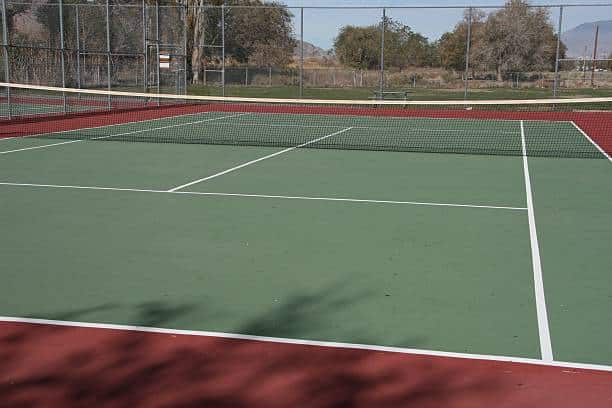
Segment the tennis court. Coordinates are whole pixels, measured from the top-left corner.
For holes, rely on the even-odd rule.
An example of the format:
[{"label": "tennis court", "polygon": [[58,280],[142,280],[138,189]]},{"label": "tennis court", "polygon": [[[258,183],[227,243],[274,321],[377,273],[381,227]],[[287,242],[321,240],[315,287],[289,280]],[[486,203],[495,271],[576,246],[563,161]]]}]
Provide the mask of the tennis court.
[{"label": "tennis court", "polygon": [[39,121],[4,122],[0,143],[0,251],[4,264],[4,284],[0,286],[0,313],[8,334],[27,325],[77,326],[83,330],[107,328],[258,341],[283,349],[288,344],[456,358],[476,366],[485,361],[574,369],[595,394],[605,392],[610,376],[592,379],[612,370],[612,282],[610,276],[612,232],[612,122],[608,111],[530,112],[494,110],[449,110],[434,117],[428,114],[395,115],[404,106],[378,107],[375,115],[363,115],[353,107],[333,112],[331,107],[256,108],[235,101],[220,108],[183,106],[179,116],[166,107],[115,113],[100,113]]}]

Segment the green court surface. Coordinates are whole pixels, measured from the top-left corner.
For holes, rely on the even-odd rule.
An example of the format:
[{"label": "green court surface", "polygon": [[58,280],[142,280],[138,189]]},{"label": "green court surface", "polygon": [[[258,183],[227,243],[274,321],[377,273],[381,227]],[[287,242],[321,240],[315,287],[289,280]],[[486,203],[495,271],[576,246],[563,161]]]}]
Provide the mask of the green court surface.
[{"label": "green court surface", "polygon": [[[58,113],[63,112],[63,105],[59,104],[52,104],[48,105],[31,103],[18,103],[12,102],[10,109],[10,114],[15,116],[28,115],[38,115],[43,114]],[[9,108],[8,104],[4,103],[0,103],[0,117],[9,117]]]},{"label": "green court surface", "polygon": [[[612,365],[612,315],[612,282],[609,271],[612,260],[612,164],[609,160],[299,148],[238,146],[253,134],[244,130],[267,126],[270,137],[290,141],[293,147],[319,138],[330,147],[340,138],[371,139],[373,129],[387,128],[388,144],[399,131],[396,121],[429,131],[426,140],[484,142],[493,130],[511,149],[541,149],[553,134],[551,124],[541,122],[404,119],[312,118],[297,123],[289,114],[272,118],[251,114],[229,118],[221,112],[104,127],[81,132],[83,139],[102,138],[106,141],[80,140],[71,135],[0,140],[0,254],[4,267],[0,296],[0,315],[73,321],[127,324],[466,353]],[[220,144],[132,143],[118,141],[126,135],[144,142],[167,137],[168,133],[155,130],[182,123],[189,128],[173,130],[189,143],[203,134],[215,134]],[[554,132],[589,150],[596,148],[570,124],[555,124]],[[541,263],[533,256],[535,238]],[[537,286],[541,266],[542,287]]]}]

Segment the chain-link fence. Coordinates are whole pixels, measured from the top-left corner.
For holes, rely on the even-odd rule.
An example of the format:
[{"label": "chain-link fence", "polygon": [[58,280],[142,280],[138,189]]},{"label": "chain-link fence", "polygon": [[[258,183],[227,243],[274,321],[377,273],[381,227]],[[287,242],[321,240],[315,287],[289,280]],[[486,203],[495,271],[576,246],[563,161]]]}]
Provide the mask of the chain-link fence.
[{"label": "chain-link fence", "polygon": [[[594,9],[598,15],[612,15],[612,4],[582,5],[529,6],[531,18],[547,22],[536,39],[512,20],[512,15],[501,7],[286,7],[273,3],[245,6],[239,1],[227,1],[225,5],[215,6],[205,1],[177,0],[170,3],[159,0],[0,0],[2,4],[2,42],[0,76],[7,82],[86,88],[219,95],[334,98],[340,99],[394,98],[444,99],[587,95],[612,89],[612,35],[609,29],[598,32],[583,32],[578,40],[560,35],[578,23],[585,10]],[[517,55],[490,41],[492,29],[497,35],[536,50],[529,55]],[[433,18],[445,23],[446,31],[428,39],[414,29],[420,21]],[[347,44],[348,40],[362,44],[359,56]],[[576,56],[575,47],[584,48],[584,52]],[[351,35],[365,35],[351,40]]]}]

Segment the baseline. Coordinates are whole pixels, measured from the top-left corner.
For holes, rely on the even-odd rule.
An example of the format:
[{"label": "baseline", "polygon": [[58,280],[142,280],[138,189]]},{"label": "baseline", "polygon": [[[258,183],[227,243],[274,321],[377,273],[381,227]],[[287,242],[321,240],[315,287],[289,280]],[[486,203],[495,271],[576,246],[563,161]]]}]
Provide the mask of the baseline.
[{"label": "baseline", "polygon": [[612,366],[593,364],[532,359],[528,358],[497,355],[476,354],[409,348],[395,347],[356,343],[335,342],[264,336],[251,335],[235,333],[207,331],[162,328],[158,327],[70,321],[4,316],[0,316],[0,321],[5,322],[83,328],[90,328],[133,332],[167,334],[186,336],[213,337],[229,339],[248,340],[272,343],[301,345],[334,348],[389,352],[393,353],[455,358],[473,360],[482,360],[525,364],[554,367],[612,372]]}]

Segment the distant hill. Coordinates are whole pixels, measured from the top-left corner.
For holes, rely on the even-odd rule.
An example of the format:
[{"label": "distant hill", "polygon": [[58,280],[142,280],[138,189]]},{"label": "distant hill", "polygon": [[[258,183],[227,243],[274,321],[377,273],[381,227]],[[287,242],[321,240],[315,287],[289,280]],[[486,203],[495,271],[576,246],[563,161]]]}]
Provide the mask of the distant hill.
[{"label": "distant hill", "polygon": [[[330,55],[330,51],[325,50],[315,45],[308,42],[304,41],[304,57],[308,59],[309,58],[321,58],[326,57]],[[300,40],[299,39],[297,45],[294,51],[294,55],[298,58],[301,54]]]},{"label": "distant hill", "polygon": [[593,22],[584,23],[567,31],[562,34],[562,40],[567,47],[567,56],[575,58],[584,56],[585,50],[585,46],[587,47],[586,56],[592,58],[596,24],[599,25],[598,58],[605,58],[612,53],[612,20],[605,20]]}]

